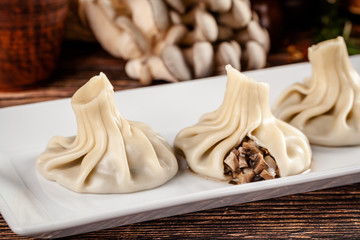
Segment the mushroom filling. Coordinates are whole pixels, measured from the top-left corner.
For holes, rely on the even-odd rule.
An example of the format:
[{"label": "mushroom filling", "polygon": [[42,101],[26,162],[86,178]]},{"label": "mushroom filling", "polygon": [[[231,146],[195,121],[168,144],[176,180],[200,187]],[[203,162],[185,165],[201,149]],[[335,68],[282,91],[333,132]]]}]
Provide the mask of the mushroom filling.
[{"label": "mushroom filling", "polygon": [[272,157],[267,149],[260,146],[254,141],[247,137],[246,136],[238,147],[233,149],[224,160],[224,174],[232,177],[232,180],[228,183],[235,184],[241,184],[245,183],[278,178],[279,176],[279,170],[276,163],[275,159]]}]

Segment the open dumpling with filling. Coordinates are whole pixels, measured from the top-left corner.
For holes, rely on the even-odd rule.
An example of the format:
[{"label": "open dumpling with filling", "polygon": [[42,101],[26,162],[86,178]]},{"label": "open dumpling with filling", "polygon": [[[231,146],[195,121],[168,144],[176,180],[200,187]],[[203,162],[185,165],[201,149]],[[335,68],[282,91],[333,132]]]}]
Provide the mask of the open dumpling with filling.
[{"label": "open dumpling with filling", "polygon": [[287,176],[301,173],[309,168],[311,161],[311,149],[305,135],[294,127],[274,117],[271,112],[269,102],[269,88],[268,84],[254,81],[227,64],[226,68],[228,79],[223,103],[216,111],[205,114],[201,117],[198,123],[182,130],[177,134],[174,144],[177,151],[186,158],[188,165],[193,171],[202,175],[221,180],[228,180],[236,184]]},{"label": "open dumpling with filling", "polygon": [[359,74],[355,71],[350,62],[344,40],[341,36],[336,38],[322,42],[309,48],[308,52],[309,58],[312,68],[312,77],[305,79],[303,83],[297,83],[287,88],[279,97],[273,107],[274,113],[277,117],[293,125],[305,133],[311,143],[320,145],[329,146],[360,145],[360,79]]},{"label": "open dumpling with filling", "polygon": [[74,191],[84,193],[128,193],[153,188],[163,184],[174,176],[178,169],[177,160],[170,145],[150,127],[143,123],[125,120],[118,111],[115,105],[113,87],[105,75],[101,74],[92,78],[73,95],[71,103],[76,116],[77,124],[77,135],[73,137],[54,136],[49,142],[46,149],[37,160],[37,169],[45,178],[52,180]]}]

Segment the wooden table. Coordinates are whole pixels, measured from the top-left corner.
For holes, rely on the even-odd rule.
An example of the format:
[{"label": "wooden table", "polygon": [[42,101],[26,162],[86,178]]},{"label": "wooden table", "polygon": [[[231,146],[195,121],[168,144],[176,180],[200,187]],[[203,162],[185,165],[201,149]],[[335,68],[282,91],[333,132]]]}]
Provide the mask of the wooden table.
[{"label": "wooden table", "polygon": [[[360,239],[360,183],[345,186],[265,200],[192,213],[118,227],[69,237],[69,239],[98,238],[206,238],[216,239],[263,238],[333,238],[346,239],[353,238]],[[69,97],[92,76],[102,71],[107,74],[116,90],[142,87],[137,81],[129,79],[124,73],[124,61],[110,56],[96,44],[72,43],[64,43],[64,45],[58,69],[47,83],[40,85],[35,88],[12,92],[0,92],[0,107],[4,107]],[[284,53],[272,54],[269,58],[269,66],[289,63],[297,61],[291,55]],[[0,239],[19,238],[27,238],[14,235],[0,214]],[[154,84],[164,84],[164,82],[158,82]]]}]

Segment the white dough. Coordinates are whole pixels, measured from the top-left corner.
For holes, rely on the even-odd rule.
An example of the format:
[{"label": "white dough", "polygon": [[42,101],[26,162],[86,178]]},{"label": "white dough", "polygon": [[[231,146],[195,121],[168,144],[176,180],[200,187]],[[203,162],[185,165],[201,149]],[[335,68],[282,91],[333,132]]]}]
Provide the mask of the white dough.
[{"label": "white dough", "polygon": [[345,43],[343,37],[337,37],[336,39],[328,40],[320,43],[309,48],[308,56],[312,66],[312,76],[304,81],[304,83],[297,83],[287,88],[280,96],[273,107],[275,115],[296,127],[305,133],[311,143],[326,146],[335,146],[360,145],[360,78],[358,73],[354,69],[350,63]]},{"label": "white dough", "polygon": [[163,184],[174,176],[178,169],[177,161],[170,145],[151,128],[143,123],[128,121],[121,116],[116,107],[113,96],[113,87],[105,75],[101,74],[92,78],[73,95],[71,103],[76,116],[77,124],[77,137],[66,137],[56,136],[51,139],[45,151],[39,157],[37,161],[37,169],[45,178],[52,180],[74,191],[84,193],[128,193],[153,188]]},{"label": "white dough", "polygon": [[230,176],[224,175],[224,166],[223,162],[225,158],[234,147],[238,147],[242,140],[247,136],[254,140],[261,146],[268,149],[270,153],[275,159],[282,177],[301,173],[309,168],[311,161],[311,149],[308,141],[305,135],[300,131],[294,127],[274,117],[271,112],[269,102],[269,88],[268,84],[254,81],[229,65],[226,68],[228,79],[225,96],[222,104],[216,111],[205,114],[201,117],[198,123],[193,126],[185,128],[178,133],[175,139],[175,148],[183,152],[190,168],[197,173],[213,178],[223,180],[229,180]]}]

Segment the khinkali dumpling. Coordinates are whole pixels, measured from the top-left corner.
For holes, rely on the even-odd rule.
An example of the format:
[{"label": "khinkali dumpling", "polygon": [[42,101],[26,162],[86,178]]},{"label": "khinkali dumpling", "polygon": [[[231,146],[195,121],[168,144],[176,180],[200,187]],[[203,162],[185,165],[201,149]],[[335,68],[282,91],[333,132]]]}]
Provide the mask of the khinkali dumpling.
[{"label": "khinkali dumpling", "polygon": [[271,112],[269,102],[269,86],[265,83],[256,82],[228,65],[226,67],[228,78],[223,104],[215,111],[203,115],[196,125],[181,130],[176,136],[174,144],[177,151],[185,157],[190,168],[194,171],[202,175],[221,180],[230,180],[234,183],[240,183],[287,176],[302,173],[310,167],[312,153],[307,138],[303,133],[294,127],[274,117]]},{"label": "khinkali dumpling", "polygon": [[312,76],[304,80],[304,83],[297,83],[287,88],[279,97],[273,107],[274,113],[277,117],[293,125],[305,133],[311,143],[326,146],[335,146],[356,145],[360,144],[360,78],[358,73],[354,69],[350,63],[345,43],[343,37],[337,37],[336,39],[328,40],[320,43],[309,48],[308,53],[312,68]]},{"label": "khinkali dumpling", "polygon": [[41,154],[37,161],[37,169],[46,179],[53,180],[74,191],[84,193],[126,193],[153,188],[163,184],[174,176],[178,169],[177,160],[170,145],[150,127],[143,123],[128,121],[121,116],[115,105],[113,87],[105,75],[101,74],[92,78],[73,95],[71,103],[76,116],[77,124],[77,137],[66,137],[54,136],[48,144],[46,151]]}]

